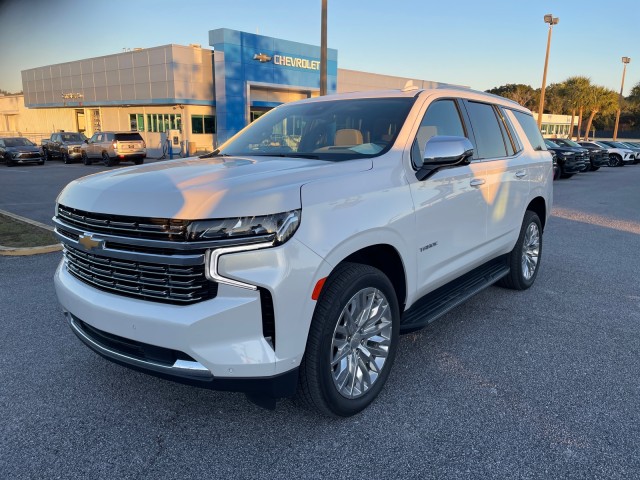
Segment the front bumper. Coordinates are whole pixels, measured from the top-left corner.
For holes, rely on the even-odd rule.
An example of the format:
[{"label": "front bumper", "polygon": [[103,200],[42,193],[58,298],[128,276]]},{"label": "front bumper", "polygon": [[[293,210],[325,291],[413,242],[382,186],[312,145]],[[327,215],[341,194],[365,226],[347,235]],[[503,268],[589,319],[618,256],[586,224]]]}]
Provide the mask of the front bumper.
[{"label": "front bumper", "polygon": [[298,367],[282,374],[269,377],[243,378],[214,377],[204,366],[180,353],[133,341],[97,330],[68,312],[64,312],[72,330],[83,343],[100,355],[107,359],[124,366],[156,376],[181,383],[215,390],[243,392],[250,394],[264,395],[275,398],[291,396],[295,394],[298,377]]},{"label": "front bumper", "polygon": [[[215,298],[188,305],[173,305],[126,297],[96,289],[73,276],[67,269],[66,260],[62,260],[55,274],[55,285],[58,298],[75,333],[94,350],[112,361],[178,381],[201,384],[210,388],[272,394],[276,387],[271,385],[271,380],[281,387],[282,378],[294,377],[304,353],[309,326],[315,305],[311,298],[314,282],[328,274],[330,267],[304,245],[294,239],[279,247],[224,255],[217,266],[224,276],[259,286],[257,291],[220,283]],[[264,337],[261,290],[268,290],[272,294],[275,323],[275,346]],[[160,366],[148,362],[147,356],[131,355],[127,344],[137,344],[152,351],[177,352],[173,362],[166,356]],[[124,341],[110,345],[117,355],[110,354],[89,343],[79,334],[84,326],[85,335],[99,340],[113,335]]]}]

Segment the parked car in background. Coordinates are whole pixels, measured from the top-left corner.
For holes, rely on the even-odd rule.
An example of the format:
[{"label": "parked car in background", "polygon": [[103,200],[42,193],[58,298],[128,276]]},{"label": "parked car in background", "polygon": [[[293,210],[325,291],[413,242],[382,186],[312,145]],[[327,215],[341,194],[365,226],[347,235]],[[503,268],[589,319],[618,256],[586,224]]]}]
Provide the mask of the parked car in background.
[{"label": "parked car in background", "polygon": [[85,165],[91,165],[95,159],[101,159],[105,166],[113,166],[118,164],[122,161],[132,161],[137,165],[142,164],[146,156],[146,144],[138,132],[97,132],[89,139],[84,141],[81,147],[81,156]]},{"label": "parked car in background", "polygon": [[42,147],[46,160],[61,159],[67,164],[81,160],[81,146],[86,138],[83,133],[75,132],[60,132],[51,134],[50,138],[42,141]]},{"label": "parked car in background", "polygon": [[42,165],[44,164],[44,157],[41,148],[27,138],[21,137],[6,137],[0,139],[0,157],[8,167],[20,164],[35,163]]},{"label": "parked car in background", "polygon": [[640,146],[634,144],[630,142],[622,141],[618,141],[620,142],[616,142],[628,148],[634,152],[636,156],[636,160],[635,160],[634,164],[636,164],[640,162]]},{"label": "parked car in background", "polygon": [[554,139],[553,141],[561,146],[568,147],[581,148],[587,150],[589,155],[588,170],[595,171],[599,169],[600,167],[609,165],[609,152],[604,148],[592,146],[581,145],[578,143],[568,139]]},{"label": "parked car in background", "polygon": [[557,161],[557,157],[555,153],[553,152],[549,152],[552,153],[553,169],[553,179],[554,181],[559,179],[560,174],[560,170]]},{"label": "parked car in background", "polygon": [[589,144],[608,149],[610,159],[609,166],[613,167],[618,166],[622,166],[626,164],[633,164],[635,161],[635,153],[629,149],[621,145],[612,145],[606,141],[594,141],[584,142],[582,141],[578,144],[585,146]]},{"label": "parked car in background", "polygon": [[546,138],[544,141],[548,149],[556,155],[558,166],[560,173],[560,178],[569,178],[575,174],[584,170],[586,165],[589,161],[589,157],[588,152],[581,148],[565,147],[559,145],[553,141]]}]

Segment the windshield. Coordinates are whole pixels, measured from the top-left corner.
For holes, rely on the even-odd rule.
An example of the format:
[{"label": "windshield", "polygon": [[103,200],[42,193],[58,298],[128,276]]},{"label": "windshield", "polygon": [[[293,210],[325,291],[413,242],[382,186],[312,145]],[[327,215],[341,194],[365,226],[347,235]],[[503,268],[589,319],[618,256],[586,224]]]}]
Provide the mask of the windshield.
[{"label": "windshield", "polygon": [[221,147],[220,155],[271,155],[289,157],[300,157],[334,161],[377,156],[390,149],[415,100],[415,98],[396,98],[356,99],[301,103],[293,105],[283,105],[262,116],[231,140]]},{"label": "windshield", "polygon": [[544,141],[547,146],[551,148],[561,148],[559,145],[554,142],[547,139],[544,140]]},{"label": "windshield", "polygon": [[7,138],[3,140],[6,147],[12,147],[31,146],[35,146],[35,144],[28,139],[24,138]]},{"label": "windshield", "polygon": [[86,138],[85,136],[78,133],[66,133],[61,135],[62,137],[62,141],[67,142],[81,142]]},{"label": "windshield", "polygon": [[566,146],[578,148],[582,149],[585,148],[572,140],[564,139],[560,141],[557,141],[557,143],[561,143],[561,144]]}]

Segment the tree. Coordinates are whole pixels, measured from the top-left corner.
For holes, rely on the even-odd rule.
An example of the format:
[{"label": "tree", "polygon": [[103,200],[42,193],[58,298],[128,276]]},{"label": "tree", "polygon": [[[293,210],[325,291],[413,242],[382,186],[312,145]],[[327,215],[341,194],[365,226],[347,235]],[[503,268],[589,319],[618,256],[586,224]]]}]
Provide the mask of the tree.
[{"label": "tree", "polygon": [[588,120],[584,138],[585,140],[588,138],[590,129],[594,118],[598,113],[607,114],[617,111],[618,105],[618,93],[605,87],[599,86],[593,86],[588,90],[587,97],[587,102],[590,111],[590,115]]},{"label": "tree", "polygon": [[536,107],[539,96],[539,92],[528,85],[522,84],[509,84],[487,90],[487,93],[490,93],[508,98],[515,101],[524,106],[530,109],[534,109]]},{"label": "tree", "polygon": [[570,137],[573,138],[574,117],[577,109],[578,111],[578,138],[580,138],[580,130],[582,121],[582,117],[585,104],[588,100],[587,92],[591,86],[591,82],[588,77],[580,76],[574,76],[566,79],[562,84],[563,85],[562,90],[565,100],[565,104],[567,108],[571,113]]}]

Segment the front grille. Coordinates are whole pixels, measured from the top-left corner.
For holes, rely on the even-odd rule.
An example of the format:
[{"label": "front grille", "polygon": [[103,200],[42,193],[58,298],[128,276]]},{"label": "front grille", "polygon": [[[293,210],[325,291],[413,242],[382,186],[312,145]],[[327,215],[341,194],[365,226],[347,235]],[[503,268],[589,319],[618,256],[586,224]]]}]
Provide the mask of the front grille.
[{"label": "front grille", "polygon": [[190,222],[187,220],[126,216],[96,213],[88,212],[60,205],[58,205],[58,218],[64,223],[88,232],[109,234],[124,237],[139,238],[156,240],[183,242],[187,240],[187,227]]},{"label": "front grille", "polygon": [[15,155],[16,158],[21,158],[25,159],[34,158],[40,158],[40,154],[37,152],[20,152]]},{"label": "front grille", "polygon": [[64,255],[67,261],[67,270],[76,278],[98,289],[124,296],[157,302],[168,303],[178,305],[187,305],[216,297],[218,284],[205,279],[205,264],[190,266],[158,264],[113,258],[87,253],[69,246],[65,244]]}]

